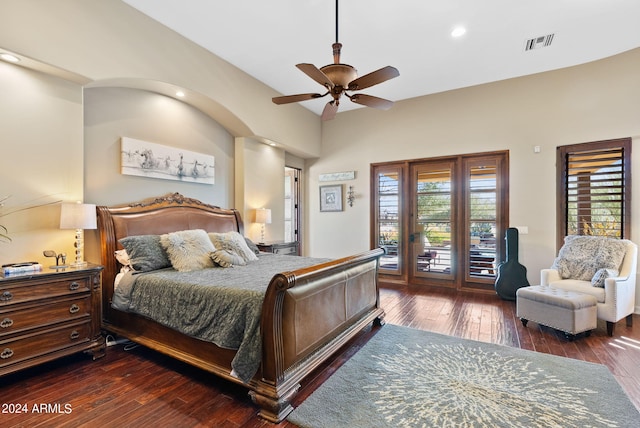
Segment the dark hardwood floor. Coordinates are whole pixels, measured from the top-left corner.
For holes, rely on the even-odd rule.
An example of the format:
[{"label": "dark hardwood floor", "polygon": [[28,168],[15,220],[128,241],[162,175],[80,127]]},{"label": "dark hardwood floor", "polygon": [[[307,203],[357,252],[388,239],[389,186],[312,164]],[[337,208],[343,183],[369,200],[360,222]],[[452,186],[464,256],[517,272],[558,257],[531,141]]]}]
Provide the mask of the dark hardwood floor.
[{"label": "dark hardwood floor", "polygon": [[[248,397],[246,389],[146,349],[139,347],[128,351],[117,345],[108,349],[106,358],[95,361],[81,354],[0,378],[0,424],[4,427],[144,427],[148,426],[211,427],[294,427],[286,422],[276,425],[260,420],[256,415],[257,410]],[[387,314],[385,322],[471,339],[568,357],[606,365],[629,395],[636,407],[640,409],[640,316],[634,315],[634,327],[628,328],[623,320],[617,324],[614,337],[607,337],[604,322],[588,337],[581,337],[574,341],[567,341],[563,334],[531,322],[525,328],[515,316],[515,303],[501,300],[495,295],[456,293],[445,290],[403,290],[386,288],[381,291],[382,304]],[[295,404],[302,401],[365,343],[378,329],[374,328],[358,336],[351,345],[342,349],[333,361],[318,370],[304,383]],[[18,407],[27,409],[27,413],[16,413]]]}]

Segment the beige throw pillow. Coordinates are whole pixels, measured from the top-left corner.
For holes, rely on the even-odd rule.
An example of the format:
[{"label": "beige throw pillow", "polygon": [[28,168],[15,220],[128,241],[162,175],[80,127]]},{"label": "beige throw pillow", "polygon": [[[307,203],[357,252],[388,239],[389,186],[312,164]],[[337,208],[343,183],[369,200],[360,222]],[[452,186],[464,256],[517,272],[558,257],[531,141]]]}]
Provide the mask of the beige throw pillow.
[{"label": "beige throw pillow", "polygon": [[210,257],[210,253],[216,250],[205,230],[197,229],[169,233],[160,236],[160,242],[167,253],[172,265],[176,270],[184,272],[214,267],[213,261]]}]

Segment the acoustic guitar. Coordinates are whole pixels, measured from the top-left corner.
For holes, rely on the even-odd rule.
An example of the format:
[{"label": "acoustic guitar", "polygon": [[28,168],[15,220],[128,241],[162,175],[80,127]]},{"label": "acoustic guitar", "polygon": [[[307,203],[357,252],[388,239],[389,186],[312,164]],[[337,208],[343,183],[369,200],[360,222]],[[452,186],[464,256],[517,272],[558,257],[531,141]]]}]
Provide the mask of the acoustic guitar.
[{"label": "acoustic guitar", "polygon": [[518,260],[518,229],[514,228],[508,228],[505,233],[506,247],[506,261],[500,263],[497,268],[497,274],[495,284],[495,288],[498,295],[503,299],[512,301],[516,299],[516,291],[520,288],[530,285],[527,279],[527,271],[526,267],[520,264]]}]

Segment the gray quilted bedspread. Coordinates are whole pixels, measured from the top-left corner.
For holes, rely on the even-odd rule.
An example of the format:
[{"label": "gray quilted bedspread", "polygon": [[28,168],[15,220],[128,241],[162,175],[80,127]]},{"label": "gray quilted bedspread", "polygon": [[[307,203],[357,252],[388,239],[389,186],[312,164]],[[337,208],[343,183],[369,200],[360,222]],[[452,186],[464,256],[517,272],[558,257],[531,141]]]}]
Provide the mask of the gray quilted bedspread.
[{"label": "gray quilted bedspread", "polygon": [[268,284],[275,274],[313,265],[328,260],[313,258],[261,253],[258,260],[250,262],[245,266],[236,266],[229,268],[212,268],[189,272],[179,272],[172,269],[165,269],[144,273],[124,275],[114,294],[112,306],[117,309],[142,315],[185,334],[199,339],[212,342],[223,348],[237,350],[231,366],[235,375],[244,382],[248,382],[255,374],[260,366],[261,354],[260,320],[263,301]]}]

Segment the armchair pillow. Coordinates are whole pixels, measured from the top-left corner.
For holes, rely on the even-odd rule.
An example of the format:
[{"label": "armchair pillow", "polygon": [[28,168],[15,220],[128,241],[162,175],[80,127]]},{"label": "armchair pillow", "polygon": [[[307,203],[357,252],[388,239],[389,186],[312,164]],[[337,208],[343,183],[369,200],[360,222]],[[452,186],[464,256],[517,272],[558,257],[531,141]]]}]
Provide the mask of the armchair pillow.
[{"label": "armchair pillow", "polygon": [[592,286],[604,288],[605,279],[611,277],[618,277],[619,271],[615,269],[598,269],[598,270],[594,275],[591,281]]},{"label": "armchair pillow", "polygon": [[[564,280],[569,278],[586,281],[596,280],[594,282],[604,284],[603,272],[598,270],[613,270],[618,271],[623,260],[626,250],[626,244],[621,240],[612,238],[593,236],[570,235],[565,238],[565,242],[553,264],[552,268],[557,269],[560,275]],[[600,272],[597,278],[593,277]],[[609,275],[613,272],[606,272]]]}]

